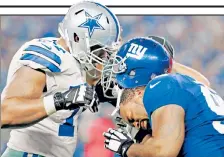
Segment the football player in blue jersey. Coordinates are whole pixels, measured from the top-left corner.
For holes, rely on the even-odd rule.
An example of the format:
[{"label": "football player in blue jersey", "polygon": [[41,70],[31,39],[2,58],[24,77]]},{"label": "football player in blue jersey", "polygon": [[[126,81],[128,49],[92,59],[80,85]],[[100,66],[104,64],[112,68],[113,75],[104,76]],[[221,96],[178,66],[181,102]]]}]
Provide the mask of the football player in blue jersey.
[{"label": "football player in blue jersey", "polygon": [[[162,45],[170,55],[172,58],[172,66],[171,73],[179,73],[187,75],[193,78],[207,86],[210,86],[210,83],[208,79],[199,72],[196,70],[192,68],[182,64],[181,63],[176,61],[175,58],[175,51],[172,45],[165,37],[153,35],[150,35],[146,37],[154,40]],[[104,78],[105,75],[103,75],[103,79],[101,79],[101,84],[98,85],[97,88],[99,92],[98,92],[100,96],[104,96],[100,99],[107,101],[110,101],[115,107],[116,103],[117,96],[115,91],[115,96],[112,94],[114,89],[110,79],[107,82],[108,77],[106,77]],[[103,87],[101,90],[101,85],[103,85]]]},{"label": "football player in blue jersey", "polygon": [[144,38],[134,38],[124,44],[119,50],[116,57],[111,60],[111,64],[105,66],[103,75],[111,75],[115,73],[115,79],[118,84],[123,90],[120,100],[120,115],[126,122],[137,128],[147,129],[150,125],[153,134],[145,136],[141,143],[135,143],[124,131],[117,129],[110,129],[104,133],[105,138],[105,148],[113,151],[119,154],[123,157],[174,157],[178,156],[191,157],[224,157],[224,102],[220,96],[212,89],[189,76],[177,73],[172,74],[168,73],[171,68],[171,57],[161,44],[152,39]]}]

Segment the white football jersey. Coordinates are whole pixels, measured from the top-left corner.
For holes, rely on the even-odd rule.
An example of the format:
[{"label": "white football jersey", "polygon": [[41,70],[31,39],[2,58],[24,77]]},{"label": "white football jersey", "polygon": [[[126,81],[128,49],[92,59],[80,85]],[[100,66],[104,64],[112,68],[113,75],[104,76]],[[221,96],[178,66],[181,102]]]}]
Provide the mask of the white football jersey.
[{"label": "white football jersey", "polygon": [[[7,82],[8,84],[13,75],[20,67],[24,66],[28,66],[34,69],[40,69],[46,72],[46,85],[47,91],[43,93],[43,97],[47,95],[56,93],[57,92],[63,92],[67,90],[71,87],[77,86],[85,83],[85,77],[84,72],[80,70],[80,66],[76,59],[68,52],[61,47],[61,46],[57,44],[57,38],[43,38],[39,39],[35,39],[31,41],[24,44],[18,51],[13,58],[10,65],[9,70]],[[48,117],[32,126],[26,128],[13,130],[10,134],[10,139],[7,145],[11,148],[20,151],[36,154],[42,155],[48,157],[72,157],[75,150],[76,145],[77,141],[77,119],[80,114],[82,109],[78,109],[73,111],[63,110],[57,112]]]}]

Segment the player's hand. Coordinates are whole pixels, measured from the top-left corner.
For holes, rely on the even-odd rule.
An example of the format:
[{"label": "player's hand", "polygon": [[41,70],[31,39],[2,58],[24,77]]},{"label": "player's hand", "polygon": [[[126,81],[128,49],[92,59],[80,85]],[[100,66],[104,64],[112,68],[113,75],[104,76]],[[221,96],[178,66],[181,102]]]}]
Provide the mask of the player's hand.
[{"label": "player's hand", "polygon": [[127,122],[126,124],[121,117],[117,116],[116,118],[115,116],[115,122],[118,128],[120,128],[124,130],[127,126]]},{"label": "player's hand", "polygon": [[99,101],[94,87],[87,85],[81,85],[70,89],[64,93],[61,93],[59,92],[54,95],[54,99],[56,110],[67,109],[71,110],[74,109],[81,107],[87,108],[88,109],[92,112],[96,112],[98,111],[98,107]]},{"label": "player's hand", "polygon": [[143,139],[146,135],[150,135],[151,133],[151,129],[149,129],[145,130],[140,128],[141,129],[138,129],[130,125],[124,121],[121,117],[117,116],[115,119],[115,122],[118,128],[122,130],[134,140],[134,142],[139,143],[141,143]]},{"label": "player's hand", "polygon": [[129,148],[134,142],[124,131],[117,129],[119,130],[115,130],[110,128],[106,133],[105,131],[103,135],[106,139],[105,140],[105,148],[110,150],[122,156],[123,157],[127,157],[127,151]]}]

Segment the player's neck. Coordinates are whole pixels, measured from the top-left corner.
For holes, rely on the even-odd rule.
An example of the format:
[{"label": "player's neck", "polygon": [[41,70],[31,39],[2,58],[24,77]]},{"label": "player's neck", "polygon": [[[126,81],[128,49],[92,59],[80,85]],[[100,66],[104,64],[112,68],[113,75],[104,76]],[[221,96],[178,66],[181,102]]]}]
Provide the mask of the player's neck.
[{"label": "player's neck", "polygon": [[65,40],[61,37],[60,37],[57,42],[57,44],[58,44],[64,48],[65,50],[69,52],[69,49],[67,45],[66,44]]}]

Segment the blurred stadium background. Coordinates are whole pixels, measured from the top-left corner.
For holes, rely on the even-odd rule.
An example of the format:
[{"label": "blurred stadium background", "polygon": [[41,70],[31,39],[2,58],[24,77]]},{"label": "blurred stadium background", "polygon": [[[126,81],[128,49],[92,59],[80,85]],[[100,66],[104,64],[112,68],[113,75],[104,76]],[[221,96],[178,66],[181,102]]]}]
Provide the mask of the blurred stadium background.
[{"label": "blurred stadium background", "polygon": [[[118,16],[123,29],[122,36],[125,41],[133,37],[137,36],[158,35],[166,37],[174,46],[176,54],[175,56],[176,60],[197,70],[198,70],[209,79],[213,88],[222,96],[224,96],[224,16]],[[57,29],[58,22],[60,22],[63,17],[57,16],[1,16],[1,77],[0,92],[4,88],[6,81],[7,73],[10,62],[15,53],[24,42],[36,38],[58,36]],[[111,113],[113,106],[106,104],[101,106],[101,112],[97,114],[85,113],[80,117],[80,123],[79,128],[80,134],[79,142],[74,156],[79,157],[95,157],[99,156],[108,157],[113,157],[113,154],[103,148],[103,142],[102,133],[107,130],[108,127],[113,127],[114,125],[113,121],[107,116]],[[1,152],[5,149],[7,141],[9,137],[9,130],[1,130]]]}]

